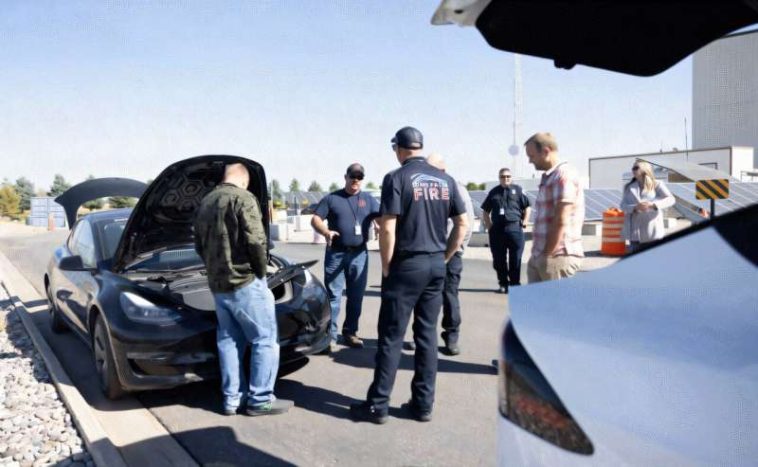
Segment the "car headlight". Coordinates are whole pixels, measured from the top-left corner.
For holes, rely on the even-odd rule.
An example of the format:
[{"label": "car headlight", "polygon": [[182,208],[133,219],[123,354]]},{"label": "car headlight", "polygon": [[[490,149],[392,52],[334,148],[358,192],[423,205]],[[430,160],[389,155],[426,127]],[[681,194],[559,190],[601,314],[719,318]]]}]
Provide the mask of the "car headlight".
[{"label": "car headlight", "polygon": [[160,325],[169,325],[177,322],[183,317],[177,310],[165,307],[159,306],[136,294],[129,292],[125,292],[121,294],[120,300],[122,308],[127,318],[133,321],[149,324]]}]

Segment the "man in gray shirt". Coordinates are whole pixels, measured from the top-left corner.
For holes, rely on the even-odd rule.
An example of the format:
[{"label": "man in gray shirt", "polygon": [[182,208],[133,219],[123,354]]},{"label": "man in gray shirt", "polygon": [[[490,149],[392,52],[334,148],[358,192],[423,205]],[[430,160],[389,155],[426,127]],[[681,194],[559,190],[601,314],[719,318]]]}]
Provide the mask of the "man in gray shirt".
[{"label": "man in gray shirt", "polygon": [[[460,306],[458,295],[461,276],[463,266],[462,255],[469,242],[472,235],[474,219],[472,201],[467,190],[460,182],[456,181],[459,193],[464,202],[468,219],[468,226],[461,247],[446,264],[446,275],[443,292],[443,311],[442,326],[444,330],[441,335],[445,344],[441,351],[448,355],[458,355],[460,351],[458,340],[461,321]],[[445,172],[447,167],[441,155],[435,153],[428,156],[427,163]],[[448,235],[452,229],[452,220],[448,218]]]}]

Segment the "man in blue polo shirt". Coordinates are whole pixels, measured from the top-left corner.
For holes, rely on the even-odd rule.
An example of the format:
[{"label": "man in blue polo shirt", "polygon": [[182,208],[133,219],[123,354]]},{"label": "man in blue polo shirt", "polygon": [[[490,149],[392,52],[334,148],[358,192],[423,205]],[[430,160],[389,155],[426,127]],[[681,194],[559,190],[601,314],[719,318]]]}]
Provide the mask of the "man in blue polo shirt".
[{"label": "man in blue polo shirt", "polygon": [[365,174],[362,164],[354,163],[347,168],[344,188],[331,193],[323,198],[318,205],[312,219],[311,224],[316,231],[325,237],[327,243],[324,262],[324,279],[331,305],[331,332],[332,340],[329,347],[330,352],[335,350],[334,345],[338,337],[338,320],[342,293],[346,286],[346,314],[342,329],[343,342],[350,347],[363,347],[363,343],[357,334],[363,298],[367,282],[368,264],[368,255],[366,244],[372,220],[379,215],[379,203],[374,197],[361,191],[361,184]]},{"label": "man in blue polo shirt", "polygon": [[[404,127],[397,132],[392,140],[392,146],[401,167],[385,176],[382,186],[380,249],[383,274],[374,378],[368,392],[366,401],[351,405],[350,412],[353,419],[379,424],[387,422],[390,396],[401,357],[403,338],[412,313],[414,314],[415,372],[411,387],[412,399],[402,407],[417,421],[431,421],[437,368],[437,322],[442,303],[442,292],[446,274],[446,264],[461,246],[467,226],[465,207],[453,178],[429,164],[421,154],[423,137],[420,131],[411,127]],[[454,225],[449,237],[447,233],[447,219],[452,217]]]}]

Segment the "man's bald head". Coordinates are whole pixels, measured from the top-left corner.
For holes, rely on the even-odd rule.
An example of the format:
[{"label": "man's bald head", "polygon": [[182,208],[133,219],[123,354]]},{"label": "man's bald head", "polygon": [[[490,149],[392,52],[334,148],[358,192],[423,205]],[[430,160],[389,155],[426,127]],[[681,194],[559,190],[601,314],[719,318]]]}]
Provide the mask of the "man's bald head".
[{"label": "man's bald head", "polygon": [[431,165],[440,170],[446,171],[446,164],[443,157],[438,153],[431,153],[427,158],[427,162]]},{"label": "man's bald head", "polygon": [[250,175],[248,170],[244,164],[240,163],[234,163],[226,165],[223,182],[230,183],[244,189],[247,189],[250,179]]}]

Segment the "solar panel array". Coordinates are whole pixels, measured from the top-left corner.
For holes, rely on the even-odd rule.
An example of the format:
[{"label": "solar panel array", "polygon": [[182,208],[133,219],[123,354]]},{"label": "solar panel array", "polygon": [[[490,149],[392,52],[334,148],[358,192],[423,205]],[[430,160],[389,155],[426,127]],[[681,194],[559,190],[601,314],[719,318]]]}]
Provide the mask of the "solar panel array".
[{"label": "solar panel array", "polygon": [[[585,221],[592,221],[602,220],[602,213],[609,208],[614,207],[619,207],[621,200],[621,191],[612,189],[584,189],[585,203]],[[295,200],[302,206],[306,200],[308,205],[319,202],[328,192],[292,192],[284,194],[285,201],[290,205],[295,204]],[[474,214],[477,218],[481,217],[481,205],[486,198],[488,191],[477,191],[469,191],[474,208]],[[537,194],[537,190],[529,190],[524,192],[529,199],[531,205],[534,206]],[[752,193],[752,199],[758,198],[758,183],[754,184],[740,184],[743,185],[754,185]],[[679,185],[690,185],[691,197],[694,200],[694,184],[676,184]],[[717,206],[717,212],[725,212],[721,210]],[[739,190],[744,191],[744,187]]]},{"label": "solar panel array", "polygon": [[[717,215],[719,215],[752,205],[758,203],[758,183],[738,182],[731,182],[729,189],[729,198],[725,199],[717,200],[715,210]],[[710,200],[698,200],[695,196],[695,183],[669,183],[667,186],[675,197],[710,212]]]},{"label": "solar panel array", "polygon": [[[602,213],[609,208],[620,206],[621,198],[621,191],[612,189],[584,189],[585,203],[585,221],[591,221],[602,220]],[[486,198],[488,191],[469,191],[474,205],[475,216],[481,217],[481,209],[479,208]],[[534,206],[538,190],[527,190],[525,192],[532,206]],[[528,221],[533,222],[533,215],[534,211],[532,211],[532,218]]]},{"label": "solar panel array", "polygon": [[301,191],[297,192],[292,192],[284,193],[285,202],[291,205],[296,202],[301,205],[305,204],[304,201],[307,201],[308,205],[319,202],[328,192],[314,192]]}]

